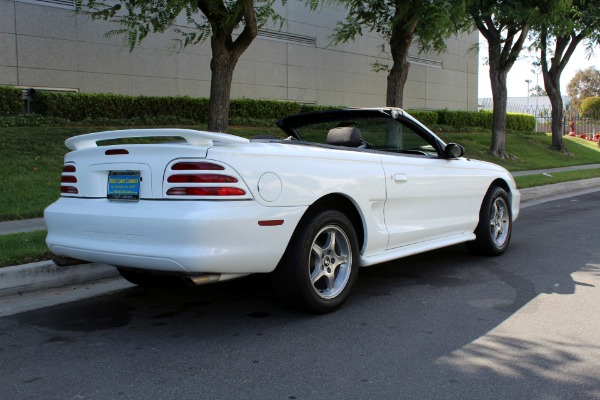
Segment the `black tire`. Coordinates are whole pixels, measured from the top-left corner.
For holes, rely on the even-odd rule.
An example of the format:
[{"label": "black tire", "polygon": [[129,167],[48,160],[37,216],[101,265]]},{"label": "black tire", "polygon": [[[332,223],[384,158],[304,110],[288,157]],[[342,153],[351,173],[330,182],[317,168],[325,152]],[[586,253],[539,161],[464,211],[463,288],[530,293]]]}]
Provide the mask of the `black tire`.
[{"label": "black tire", "polygon": [[508,247],[510,241],[512,230],[512,215],[509,197],[505,190],[496,186],[492,186],[488,191],[482,203],[479,216],[479,223],[475,230],[476,240],[467,243],[468,248],[473,254],[491,256],[497,256],[503,254]]},{"label": "black tire", "polygon": [[309,214],[297,228],[275,273],[275,281],[276,289],[283,300],[294,308],[315,313],[325,313],[333,311],[342,305],[347,298],[356,280],[358,273],[358,240],[353,225],[345,215],[337,211],[327,210]]},{"label": "black tire", "polygon": [[117,268],[121,276],[129,282],[141,287],[154,288],[163,288],[183,285],[183,281],[180,277],[156,274],[152,274],[148,272],[122,268]]}]

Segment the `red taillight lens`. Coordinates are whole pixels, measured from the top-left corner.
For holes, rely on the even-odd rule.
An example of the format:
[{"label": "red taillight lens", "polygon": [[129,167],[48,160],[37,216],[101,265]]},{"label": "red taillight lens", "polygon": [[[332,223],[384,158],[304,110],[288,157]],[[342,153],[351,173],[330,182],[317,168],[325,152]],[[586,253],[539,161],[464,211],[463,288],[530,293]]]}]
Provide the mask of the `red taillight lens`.
[{"label": "red taillight lens", "polygon": [[77,183],[77,179],[76,176],[72,175],[61,175],[61,182],[64,183]]},{"label": "red taillight lens", "polygon": [[173,170],[224,170],[224,167],[220,165],[208,162],[179,162],[172,165],[171,168]]},{"label": "red taillight lens", "polygon": [[212,174],[183,174],[181,175],[173,175],[169,177],[167,181],[170,183],[235,183],[239,181],[234,177],[224,175]]},{"label": "red taillight lens", "polygon": [[60,191],[62,192],[60,193],[73,194],[78,194],[78,190],[76,187],[70,186],[61,186]]},{"label": "red taillight lens", "polygon": [[110,149],[105,151],[105,155],[124,155],[129,154],[128,150],[124,149]]},{"label": "red taillight lens", "polygon": [[65,183],[73,184],[78,182],[77,177],[71,174],[76,173],[76,167],[72,164],[65,164],[63,167],[60,181],[61,183],[60,192],[63,194],[79,194],[78,190],[76,186],[63,186],[64,182]]},{"label": "red taillight lens", "polygon": [[247,193],[243,190],[238,188],[228,187],[174,187],[176,188],[171,188],[167,191],[167,195],[190,196],[241,196]]}]

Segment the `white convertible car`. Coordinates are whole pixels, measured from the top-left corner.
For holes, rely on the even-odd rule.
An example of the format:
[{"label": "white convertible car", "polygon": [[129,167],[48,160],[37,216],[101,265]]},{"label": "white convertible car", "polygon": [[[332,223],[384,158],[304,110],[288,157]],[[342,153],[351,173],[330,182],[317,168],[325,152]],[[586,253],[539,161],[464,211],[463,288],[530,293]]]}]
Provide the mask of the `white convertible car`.
[{"label": "white convertible car", "polygon": [[[76,136],[65,141],[71,151],[65,157],[61,181],[61,198],[46,209],[47,243],[52,252],[65,258],[115,265],[125,279],[139,285],[157,285],[175,275],[195,284],[221,281],[254,273],[271,273],[282,298],[294,307],[321,313],[335,309],[347,299],[360,268],[463,242],[474,252],[489,255],[502,255],[510,241],[512,224],[519,212],[520,194],[509,172],[497,165],[463,158],[464,149],[456,144],[446,144],[401,108],[334,110],[293,115],[280,120],[281,138],[263,134],[251,140],[227,134],[178,129],[150,129],[111,131]],[[173,141],[160,140],[141,145],[137,138],[173,137]],[[113,144],[97,145],[108,140]]]}]

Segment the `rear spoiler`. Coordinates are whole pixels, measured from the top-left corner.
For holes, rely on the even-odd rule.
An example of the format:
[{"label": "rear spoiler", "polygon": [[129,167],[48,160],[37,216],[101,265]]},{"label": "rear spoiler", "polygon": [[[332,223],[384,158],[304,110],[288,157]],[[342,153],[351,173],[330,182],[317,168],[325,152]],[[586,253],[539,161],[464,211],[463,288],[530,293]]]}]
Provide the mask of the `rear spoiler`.
[{"label": "rear spoiler", "polygon": [[97,147],[97,142],[107,140],[129,138],[152,137],[180,137],[184,139],[191,145],[212,146],[214,142],[231,143],[249,143],[248,139],[224,133],[207,132],[188,129],[162,128],[158,129],[133,129],[99,132],[81,135],[69,138],[65,141],[65,145],[71,150],[75,150],[87,148]]}]

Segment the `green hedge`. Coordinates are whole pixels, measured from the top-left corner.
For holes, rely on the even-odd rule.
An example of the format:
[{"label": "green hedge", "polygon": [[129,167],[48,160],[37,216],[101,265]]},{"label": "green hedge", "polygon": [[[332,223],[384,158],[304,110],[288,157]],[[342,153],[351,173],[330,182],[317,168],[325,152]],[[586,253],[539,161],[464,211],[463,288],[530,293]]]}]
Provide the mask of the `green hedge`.
[{"label": "green hedge", "polygon": [[13,116],[20,115],[24,110],[24,105],[22,97],[22,90],[11,86],[0,86],[0,116]]},{"label": "green hedge", "polygon": [[439,115],[438,117],[438,112],[434,111],[427,111],[411,110],[407,110],[409,114],[418,120],[422,123],[428,126],[433,125],[438,123]]},{"label": "green hedge", "polygon": [[[171,121],[186,121],[186,123],[206,123],[208,119],[208,98],[131,96],[106,94],[57,93],[38,91],[36,98],[36,108],[41,115],[72,121],[95,121],[107,123],[108,120],[122,120],[137,124],[141,121],[161,123]],[[307,105],[286,101],[242,99],[233,99],[230,103],[230,122],[234,125],[257,124],[261,126],[272,126],[276,120],[290,114],[336,108],[341,107]],[[412,110],[408,112],[426,125],[442,127],[446,130],[463,130],[471,128],[492,129],[492,113],[488,111],[479,112],[442,110],[430,111]],[[507,129],[513,131],[533,131],[535,126],[535,117],[525,114],[507,113]]]},{"label": "green hedge", "polygon": [[536,124],[536,120],[534,116],[528,114],[516,113],[507,113],[507,130],[510,130],[520,132],[525,132],[534,131]]},{"label": "green hedge", "polygon": [[36,107],[38,112],[43,115],[67,119],[71,121],[79,121],[102,118],[115,119],[125,119],[160,116],[169,116],[203,122],[207,120],[208,110],[208,100],[203,98],[130,96],[110,94],[54,93],[37,91],[36,100]]},{"label": "green hedge", "polygon": [[230,118],[240,118],[269,119],[276,120],[284,116],[301,112],[301,104],[294,102],[290,102],[270,100],[235,99],[234,99],[230,100]]},{"label": "green hedge", "polygon": [[[491,111],[481,111],[477,112],[465,111],[459,111],[441,110],[437,111],[438,117],[437,124],[443,125],[457,129],[461,129],[467,127],[478,127],[486,129],[491,129],[492,125],[493,115]],[[535,117],[529,114],[513,113],[508,112],[507,115],[507,130],[517,131],[521,132],[532,131],[535,129]]]}]

